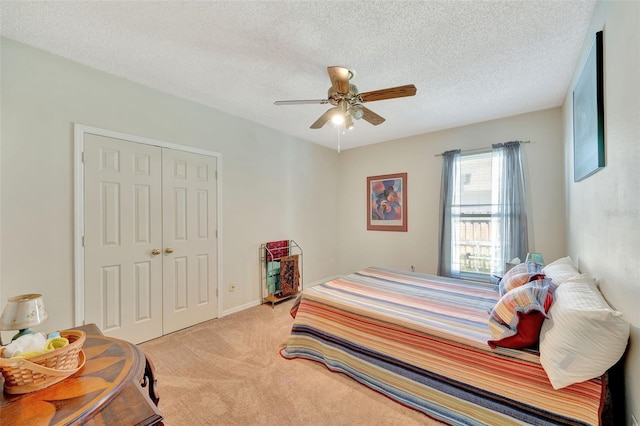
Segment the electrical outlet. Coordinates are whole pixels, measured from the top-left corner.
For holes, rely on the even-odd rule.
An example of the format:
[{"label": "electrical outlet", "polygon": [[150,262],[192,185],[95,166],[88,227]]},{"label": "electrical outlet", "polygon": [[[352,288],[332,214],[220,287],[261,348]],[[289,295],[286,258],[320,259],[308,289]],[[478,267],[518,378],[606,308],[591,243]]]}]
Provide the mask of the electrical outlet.
[{"label": "electrical outlet", "polygon": [[229,288],[229,292],[234,292],[235,290],[236,285],[233,281],[231,284],[230,282]]},{"label": "electrical outlet", "polygon": [[638,421],[634,414],[631,415],[632,422],[632,426],[639,426],[638,423]]}]

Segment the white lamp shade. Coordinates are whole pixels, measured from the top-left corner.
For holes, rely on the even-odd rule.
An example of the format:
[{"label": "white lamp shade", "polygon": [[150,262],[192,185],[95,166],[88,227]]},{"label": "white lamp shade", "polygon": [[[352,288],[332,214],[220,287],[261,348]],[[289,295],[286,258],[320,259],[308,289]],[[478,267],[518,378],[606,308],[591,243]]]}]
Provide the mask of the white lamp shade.
[{"label": "white lamp shade", "polygon": [[48,315],[45,308],[42,295],[38,294],[26,294],[9,298],[0,318],[0,330],[21,330],[38,325],[47,319]]}]

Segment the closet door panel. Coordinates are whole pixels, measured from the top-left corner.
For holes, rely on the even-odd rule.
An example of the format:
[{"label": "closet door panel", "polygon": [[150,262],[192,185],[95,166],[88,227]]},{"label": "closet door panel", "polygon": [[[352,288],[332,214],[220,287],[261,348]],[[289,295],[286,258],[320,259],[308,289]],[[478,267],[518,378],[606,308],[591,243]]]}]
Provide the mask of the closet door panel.
[{"label": "closet door panel", "polygon": [[216,214],[216,175],[217,159],[213,157],[168,149],[163,149],[163,234],[165,247],[163,264],[164,332],[169,333],[217,317],[217,241],[215,225],[217,221]]},{"label": "closet door panel", "polygon": [[162,256],[152,254],[152,249],[162,249],[161,148],[103,136],[87,134],[85,138],[84,154],[85,268],[85,323],[96,323],[104,334],[137,343],[157,337],[162,335]]}]

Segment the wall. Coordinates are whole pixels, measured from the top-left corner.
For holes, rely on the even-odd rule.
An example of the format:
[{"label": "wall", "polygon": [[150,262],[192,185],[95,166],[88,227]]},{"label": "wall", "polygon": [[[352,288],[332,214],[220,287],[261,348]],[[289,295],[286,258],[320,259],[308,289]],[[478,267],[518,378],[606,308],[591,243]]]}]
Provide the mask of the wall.
[{"label": "wall", "polygon": [[[625,364],[627,415],[626,424],[631,424],[630,417],[632,413],[640,420],[640,309],[640,271],[638,267],[640,255],[640,45],[640,2],[599,2],[594,12],[589,33],[584,42],[582,56],[576,67],[573,82],[564,102],[564,145],[566,164],[568,243],[569,253],[581,270],[598,279],[601,291],[610,304],[622,313],[631,324],[631,337]],[[598,30],[604,30],[605,154],[606,167],[577,184],[573,180],[573,165],[572,90],[595,34]]]},{"label": "wall", "polygon": [[[442,166],[442,158],[434,156],[452,148],[468,149],[488,147],[492,144],[512,140],[530,140],[531,144],[522,144],[523,162],[528,195],[528,219],[531,251],[542,252],[546,260],[551,261],[566,255],[565,239],[563,171],[564,159],[561,108],[554,108],[536,112],[348,150],[340,153],[340,190],[338,194],[340,214],[340,272],[347,273],[372,265],[386,266],[406,270],[412,265],[420,272],[435,274],[437,270],[439,203]],[[398,172],[408,172],[408,232],[366,231],[366,177]]]},{"label": "wall", "polygon": [[[1,39],[1,179],[1,239],[0,296],[2,307],[9,297],[27,292],[38,292],[44,295],[50,317],[46,330],[73,326],[73,122],[222,153],[222,278],[223,315],[259,302],[258,246],[264,241],[294,238],[304,249],[304,281],[311,282],[337,274],[337,209],[326,209],[324,201],[332,198],[338,183],[338,155],[335,151],[279,133],[273,130],[189,101],[153,90],[7,39]],[[237,283],[235,293],[227,292],[230,281]]]},{"label": "wall", "polygon": [[[563,109],[556,108],[394,141],[337,153],[206,107],[140,86],[6,39],[1,39],[0,228],[0,300],[28,291],[44,293],[51,318],[46,329],[73,325],[72,126],[74,122],[206,149],[222,153],[223,203],[223,308],[227,313],[254,303],[259,299],[257,248],[262,241],[293,237],[305,249],[305,283],[374,265],[436,273],[441,159],[433,155],[452,148],[470,149],[515,139],[532,141],[523,147],[528,184],[531,251],[542,252],[548,262],[569,253],[581,269],[599,278],[604,296],[632,322],[632,336],[626,363],[628,412],[640,417],[640,315],[637,309],[640,298],[640,272],[635,259],[640,258],[640,151],[640,34],[640,2],[599,2],[594,13],[592,29],[583,49],[584,58],[593,32],[605,28],[606,144],[607,167],[581,183],[573,183],[571,91],[567,95]],[[408,171],[408,233],[366,231],[366,176]],[[230,281],[237,282],[236,293],[225,292]]]}]

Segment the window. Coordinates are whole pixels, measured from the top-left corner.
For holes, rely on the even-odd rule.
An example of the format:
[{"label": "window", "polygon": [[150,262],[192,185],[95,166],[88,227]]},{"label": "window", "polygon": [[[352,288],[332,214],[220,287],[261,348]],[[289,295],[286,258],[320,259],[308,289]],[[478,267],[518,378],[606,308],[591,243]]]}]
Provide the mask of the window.
[{"label": "window", "polygon": [[443,153],[444,162],[443,166],[441,200],[440,246],[438,270],[438,275],[485,280],[489,280],[491,275],[503,272],[505,263],[515,257],[523,259],[528,250],[528,246],[524,184],[519,146],[519,142],[507,142],[509,143],[493,145],[493,149],[473,154],[461,154],[459,150]]},{"label": "window", "polygon": [[494,160],[491,151],[479,154],[461,155],[459,167],[460,178],[455,180],[460,183],[453,187],[453,202],[451,206],[452,234],[451,248],[452,252],[452,269],[459,271],[461,276],[480,279],[488,279],[491,273],[496,270],[499,256],[499,246],[494,243],[500,239],[496,234],[497,226],[497,197],[499,185],[498,174],[494,172]]}]

